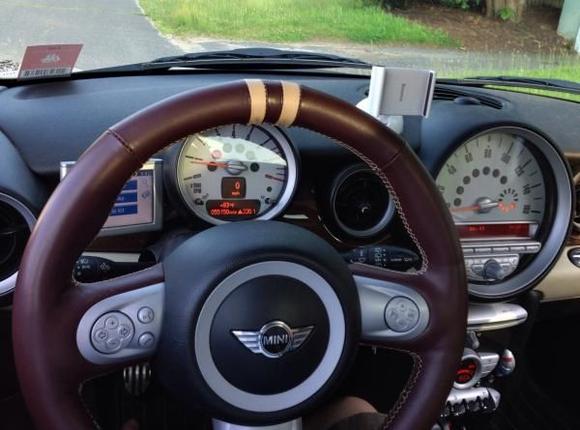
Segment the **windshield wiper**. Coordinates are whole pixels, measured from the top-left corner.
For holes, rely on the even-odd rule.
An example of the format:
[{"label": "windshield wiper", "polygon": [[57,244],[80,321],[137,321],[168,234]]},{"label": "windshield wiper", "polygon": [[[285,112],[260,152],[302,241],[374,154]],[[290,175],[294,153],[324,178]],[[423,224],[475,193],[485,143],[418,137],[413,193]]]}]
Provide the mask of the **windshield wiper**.
[{"label": "windshield wiper", "polygon": [[437,79],[438,83],[454,83],[462,85],[483,86],[495,85],[506,86],[521,87],[554,91],[562,91],[576,94],[580,94],[580,83],[565,80],[536,78],[528,77],[501,76],[477,76],[460,79]]},{"label": "windshield wiper", "polygon": [[232,50],[205,52],[189,53],[175,56],[163,57],[147,62],[90,71],[91,72],[128,72],[158,70],[167,70],[171,68],[229,69],[234,69],[238,67],[267,70],[284,69],[337,68],[371,68],[370,64],[362,61],[330,54],[302,51],[285,50],[266,48],[241,48]]}]

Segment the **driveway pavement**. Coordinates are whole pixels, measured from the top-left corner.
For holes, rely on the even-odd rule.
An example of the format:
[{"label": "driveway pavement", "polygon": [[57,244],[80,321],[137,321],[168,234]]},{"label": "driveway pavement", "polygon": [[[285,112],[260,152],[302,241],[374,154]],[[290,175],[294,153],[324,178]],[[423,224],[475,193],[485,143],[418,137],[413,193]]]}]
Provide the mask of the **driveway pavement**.
[{"label": "driveway pavement", "polygon": [[77,65],[81,70],[149,60],[158,57],[181,53],[180,49],[161,36],[144,15],[136,0],[0,0],[0,60],[10,60],[20,62],[26,46],[37,44],[64,43],[84,43]]}]

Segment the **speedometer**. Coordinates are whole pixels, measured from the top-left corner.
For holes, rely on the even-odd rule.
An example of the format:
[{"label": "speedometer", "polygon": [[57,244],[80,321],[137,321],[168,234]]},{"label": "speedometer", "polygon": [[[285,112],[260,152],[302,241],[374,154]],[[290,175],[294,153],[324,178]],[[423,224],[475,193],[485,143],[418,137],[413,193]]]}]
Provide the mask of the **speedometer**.
[{"label": "speedometer", "polygon": [[546,208],[546,189],[543,172],[538,160],[521,136],[502,132],[491,132],[475,138],[464,143],[448,158],[437,178],[436,182],[459,230],[460,236],[465,239],[479,239],[504,237],[531,238],[542,222]]},{"label": "speedometer", "polygon": [[230,221],[253,219],[270,219],[278,215],[289,202],[297,183],[297,166],[296,159],[292,146],[284,134],[277,127],[233,124],[216,128],[188,137],[183,144],[177,163],[177,177],[180,191],[184,201],[198,217],[213,224],[218,224]]}]

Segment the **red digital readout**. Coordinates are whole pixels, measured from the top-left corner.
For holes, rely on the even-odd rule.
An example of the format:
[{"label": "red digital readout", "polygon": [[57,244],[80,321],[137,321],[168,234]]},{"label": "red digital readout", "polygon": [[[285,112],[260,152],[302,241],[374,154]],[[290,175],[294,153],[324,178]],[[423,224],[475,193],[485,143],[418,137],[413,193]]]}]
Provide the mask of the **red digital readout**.
[{"label": "red digital readout", "polygon": [[222,179],[221,188],[222,198],[244,198],[246,195],[246,182],[245,178],[241,177],[223,177]]},{"label": "red digital readout", "polygon": [[215,218],[225,220],[230,220],[248,218],[258,215],[260,208],[260,200],[208,200],[206,204],[206,209],[209,215]]},{"label": "red digital readout", "polygon": [[474,238],[509,237],[530,238],[532,234],[532,224],[518,223],[508,223],[504,224],[475,224],[457,225],[458,231],[461,238],[469,239]]}]

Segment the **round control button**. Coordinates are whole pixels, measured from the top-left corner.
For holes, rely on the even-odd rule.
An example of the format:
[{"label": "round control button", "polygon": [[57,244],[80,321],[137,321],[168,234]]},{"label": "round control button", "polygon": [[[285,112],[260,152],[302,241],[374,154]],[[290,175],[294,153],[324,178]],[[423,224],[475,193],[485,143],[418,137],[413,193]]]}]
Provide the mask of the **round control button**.
[{"label": "round control button", "polygon": [[121,349],[122,345],[121,343],[121,339],[118,337],[112,337],[107,340],[105,344],[107,349],[109,353],[113,353],[116,352]]},{"label": "round control button", "polygon": [[141,335],[138,340],[139,346],[143,347],[144,348],[148,348],[152,347],[155,341],[155,338],[153,334],[149,332],[146,332]]},{"label": "round control button", "polygon": [[121,336],[122,338],[126,338],[128,337],[132,334],[132,330],[131,329],[128,325],[124,324],[122,324],[118,327],[117,331],[120,337]]},{"label": "round control button", "polygon": [[415,303],[411,299],[404,297],[395,297],[389,301],[385,309],[385,321],[389,328],[396,332],[406,332],[414,328],[419,321],[419,309]]},{"label": "round control button", "polygon": [[154,310],[149,307],[145,306],[145,307],[140,308],[137,314],[137,318],[141,323],[146,324],[151,323],[154,319]]},{"label": "round control button", "polygon": [[106,318],[104,324],[107,329],[114,329],[118,327],[119,323],[119,321],[117,317],[113,315]]},{"label": "round control button", "polygon": [[107,330],[106,330],[102,328],[97,330],[96,330],[93,335],[93,339],[95,342],[102,343],[106,341],[109,335],[108,334]]},{"label": "round control button", "polygon": [[126,347],[131,341],[134,335],[134,325],[130,318],[125,314],[121,312],[108,312],[97,319],[93,325],[91,331],[91,339],[93,347],[99,352],[105,354],[112,354]]}]

